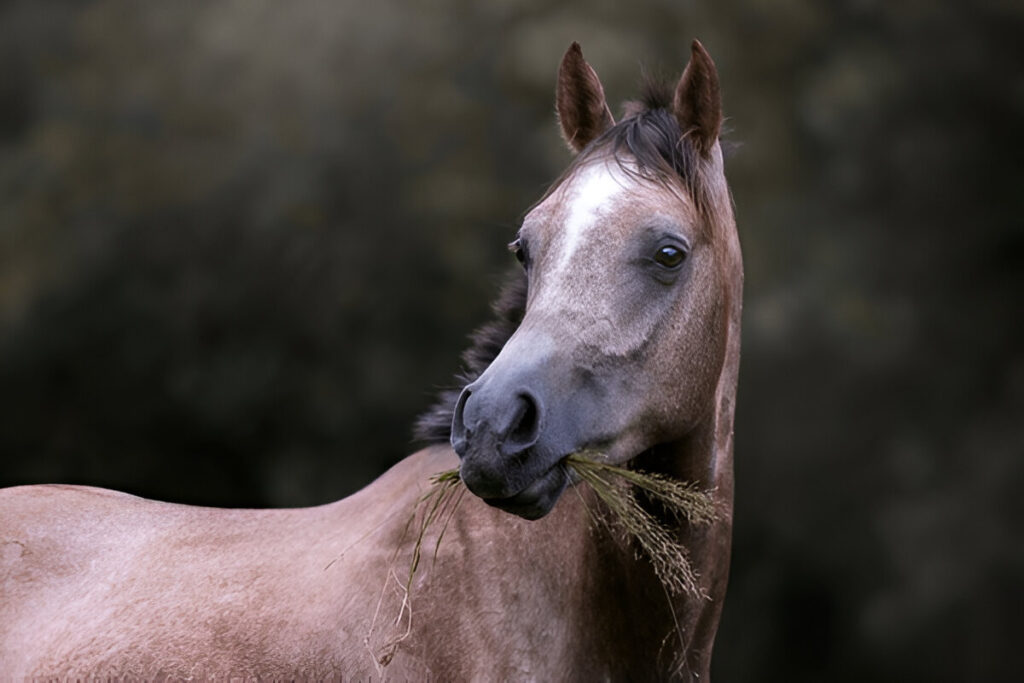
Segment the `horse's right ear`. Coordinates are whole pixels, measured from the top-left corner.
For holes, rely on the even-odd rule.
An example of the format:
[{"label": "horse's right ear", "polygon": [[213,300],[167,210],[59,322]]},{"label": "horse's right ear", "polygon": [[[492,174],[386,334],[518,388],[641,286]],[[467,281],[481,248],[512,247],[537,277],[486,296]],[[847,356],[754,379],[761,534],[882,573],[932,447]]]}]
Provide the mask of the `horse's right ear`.
[{"label": "horse's right ear", "polygon": [[574,152],[578,152],[609,128],[614,125],[614,120],[606,102],[603,89],[596,73],[584,59],[579,44],[574,41],[565,54],[560,65],[556,90],[556,107],[563,137]]}]

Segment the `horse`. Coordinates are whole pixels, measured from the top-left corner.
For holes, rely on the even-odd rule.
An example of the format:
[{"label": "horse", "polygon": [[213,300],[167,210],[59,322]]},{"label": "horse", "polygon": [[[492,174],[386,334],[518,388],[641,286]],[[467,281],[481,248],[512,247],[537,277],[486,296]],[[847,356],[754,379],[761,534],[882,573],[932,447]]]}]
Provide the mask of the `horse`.
[{"label": "horse", "polygon": [[[574,159],[524,219],[511,248],[520,264],[495,307],[496,320],[477,331],[458,382],[419,423],[418,432],[428,443],[361,491],[333,503],[304,509],[213,509],[158,502],[99,488],[59,485],[13,487],[0,492],[0,672],[11,677],[141,679],[646,680],[706,680],[727,582],[731,538],[733,422],[739,356],[742,278],[740,250],[719,140],[722,118],[717,70],[705,47],[694,40],[686,68],[674,87],[650,85],[616,123],[596,74],[574,42],[558,66],[556,116]],[[602,453],[607,462],[694,482],[712,493],[720,514],[704,527],[662,514],[672,534],[686,546],[700,585],[700,596],[668,593],[633,541],[592,522],[600,503],[565,465],[567,456],[589,449]],[[435,473],[457,468],[467,491],[439,529],[426,530],[423,557],[414,575],[409,564],[420,549],[410,525]]]}]

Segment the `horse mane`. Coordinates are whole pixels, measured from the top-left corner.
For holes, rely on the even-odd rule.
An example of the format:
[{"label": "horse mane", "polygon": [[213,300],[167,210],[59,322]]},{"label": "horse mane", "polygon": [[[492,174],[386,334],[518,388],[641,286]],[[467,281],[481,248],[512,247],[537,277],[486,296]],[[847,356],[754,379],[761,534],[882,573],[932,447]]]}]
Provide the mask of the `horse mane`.
[{"label": "horse mane", "polygon": [[612,159],[624,173],[641,181],[654,182],[681,189],[688,195],[701,219],[701,235],[710,239],[710,232],[719,222],[721,206],[716,206],[710,159],[701,152],[693,139],[694,129],[683,131],[673,110],[674,88],[666,83],[645,77],[639,99],[624,102],[623,118],[596,138],[582,151],[553,183],[536,204],[543,202],[582,166],[596,159]]},{"label": "horse mane", "polygon": [[463,370],[455,376],[456,387],[442,390],[431,408],[419,417],[414,427],[414,439],[429,444],[449,443],[455,406],[463,387],[476,380],[492,362],[521,323],[526,308],[527,282],[525,271],[518,267],[507,275],[498,297],[492,304],[493,319],[472,333],[470,338],[471,346],[462,353]]},{"label": "horse mane", "polygon": [[[704,166],[700,153],[682,129],[671,109],[674,92],[668,85],[648,80],[644,84],[640,100],[625,102],[623,119],[592,141],[554,182],[537,203],[544,201],[582,165],[595,158],[610,157],[626,172],[650,181],[666,183],[682,183],[701,215],[706,215],[710,204],[702,171]],[[416,420],[413,439],[429,445],[449,442],[456,403],[463,388],[478,378],[497,356],[524,318],[527,295],[527,280],[524,271],[518,267],[506,279],[496,300],[492,305],[493,319],[472,333],[470,346],[462,355],[463,369],[455,377],[456,386],[442,389],[432,407]],[[703,220],[704,227],[713,221]]]}]

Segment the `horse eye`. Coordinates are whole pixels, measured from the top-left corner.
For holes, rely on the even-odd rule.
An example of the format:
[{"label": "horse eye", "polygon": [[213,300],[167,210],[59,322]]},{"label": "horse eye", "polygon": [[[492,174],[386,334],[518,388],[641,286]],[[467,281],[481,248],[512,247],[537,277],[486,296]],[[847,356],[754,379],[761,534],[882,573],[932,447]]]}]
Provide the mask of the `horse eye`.
[{"label": "horse eye", "polygon": [[665,268],[676,268],[686,259],[686,253],[684,250],[674,246],[668,245],[659,248],[654,257],[654,261]]},{"label": "horse eye", "polygon": [[519,263],[525,265],[526,261],[526,253],[522,243],[521,239],[517,239],[508,245],[509,250],[514,254]]}]

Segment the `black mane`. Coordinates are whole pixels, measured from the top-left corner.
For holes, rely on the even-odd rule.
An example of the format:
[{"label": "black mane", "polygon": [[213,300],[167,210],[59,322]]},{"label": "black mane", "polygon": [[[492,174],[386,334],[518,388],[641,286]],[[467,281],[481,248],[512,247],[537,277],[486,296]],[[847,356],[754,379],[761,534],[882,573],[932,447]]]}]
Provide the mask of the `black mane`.
[{"label": "black mane", "polygon": [[573,172],[577,166],[596,156],[603,154],[611,155],[626,172],[633,172],[632,167],[624,164],[627,160],[635,162],[636,173],[643,179],[666,183],[681,183],[693,201],[696,209],[703,215],[709,205],[702,173],[704,158],[691,138],[692,130],[683,130],[672,108],[674,90],[663,83],[647,80],[644,85],[640,100],[625,103],[625,115],[622,120],[592,142],[567,170],[560,181]]},{"label": "black mane", "polygon": [[441,392],[432,408],[418,418],[414,430],[415,440],[430,444],[449,443],[452,421],[456,403],[463,387],[476,380],[492,362],[521,323],[526,308],[527,280],[524,270],[516,266],[515,271],[509,274],[496,301],[492,304],[493,320],[476,330],[470,337],[471,345],[462,355],[463,369],[455,378],[457,388],[446,389]]},{"label": "black mane", "polygon": [[[647,83],[640,101],[626,103],[624,118],[597,138],[580,154],[546,193],[546,198],[569,177],[579,165],[604,153],[621,163],[629,160],[636,161],[636,170],[642,177],[663,182],[683,182],[700,211],[704,204],[698,170],[700,161],[699,154],[681,129],[677,120],[670,110],[673,94],[671,89],[655,83]],[[525,311],[527,288],[525,273],[518,268],[507,279],[497,300],[492,305],[494,319],[471,334],[471,346],[462,354],[463,370],[455,377],[456,388],[443,389],[432,408],[418,418],[414,430],[415,440],[428,444],[449,443],[456,402],[464,386],[476,380],[496,357],[522,321]],[[623,166],[626,171],[633,172],[632,168]]]}]

